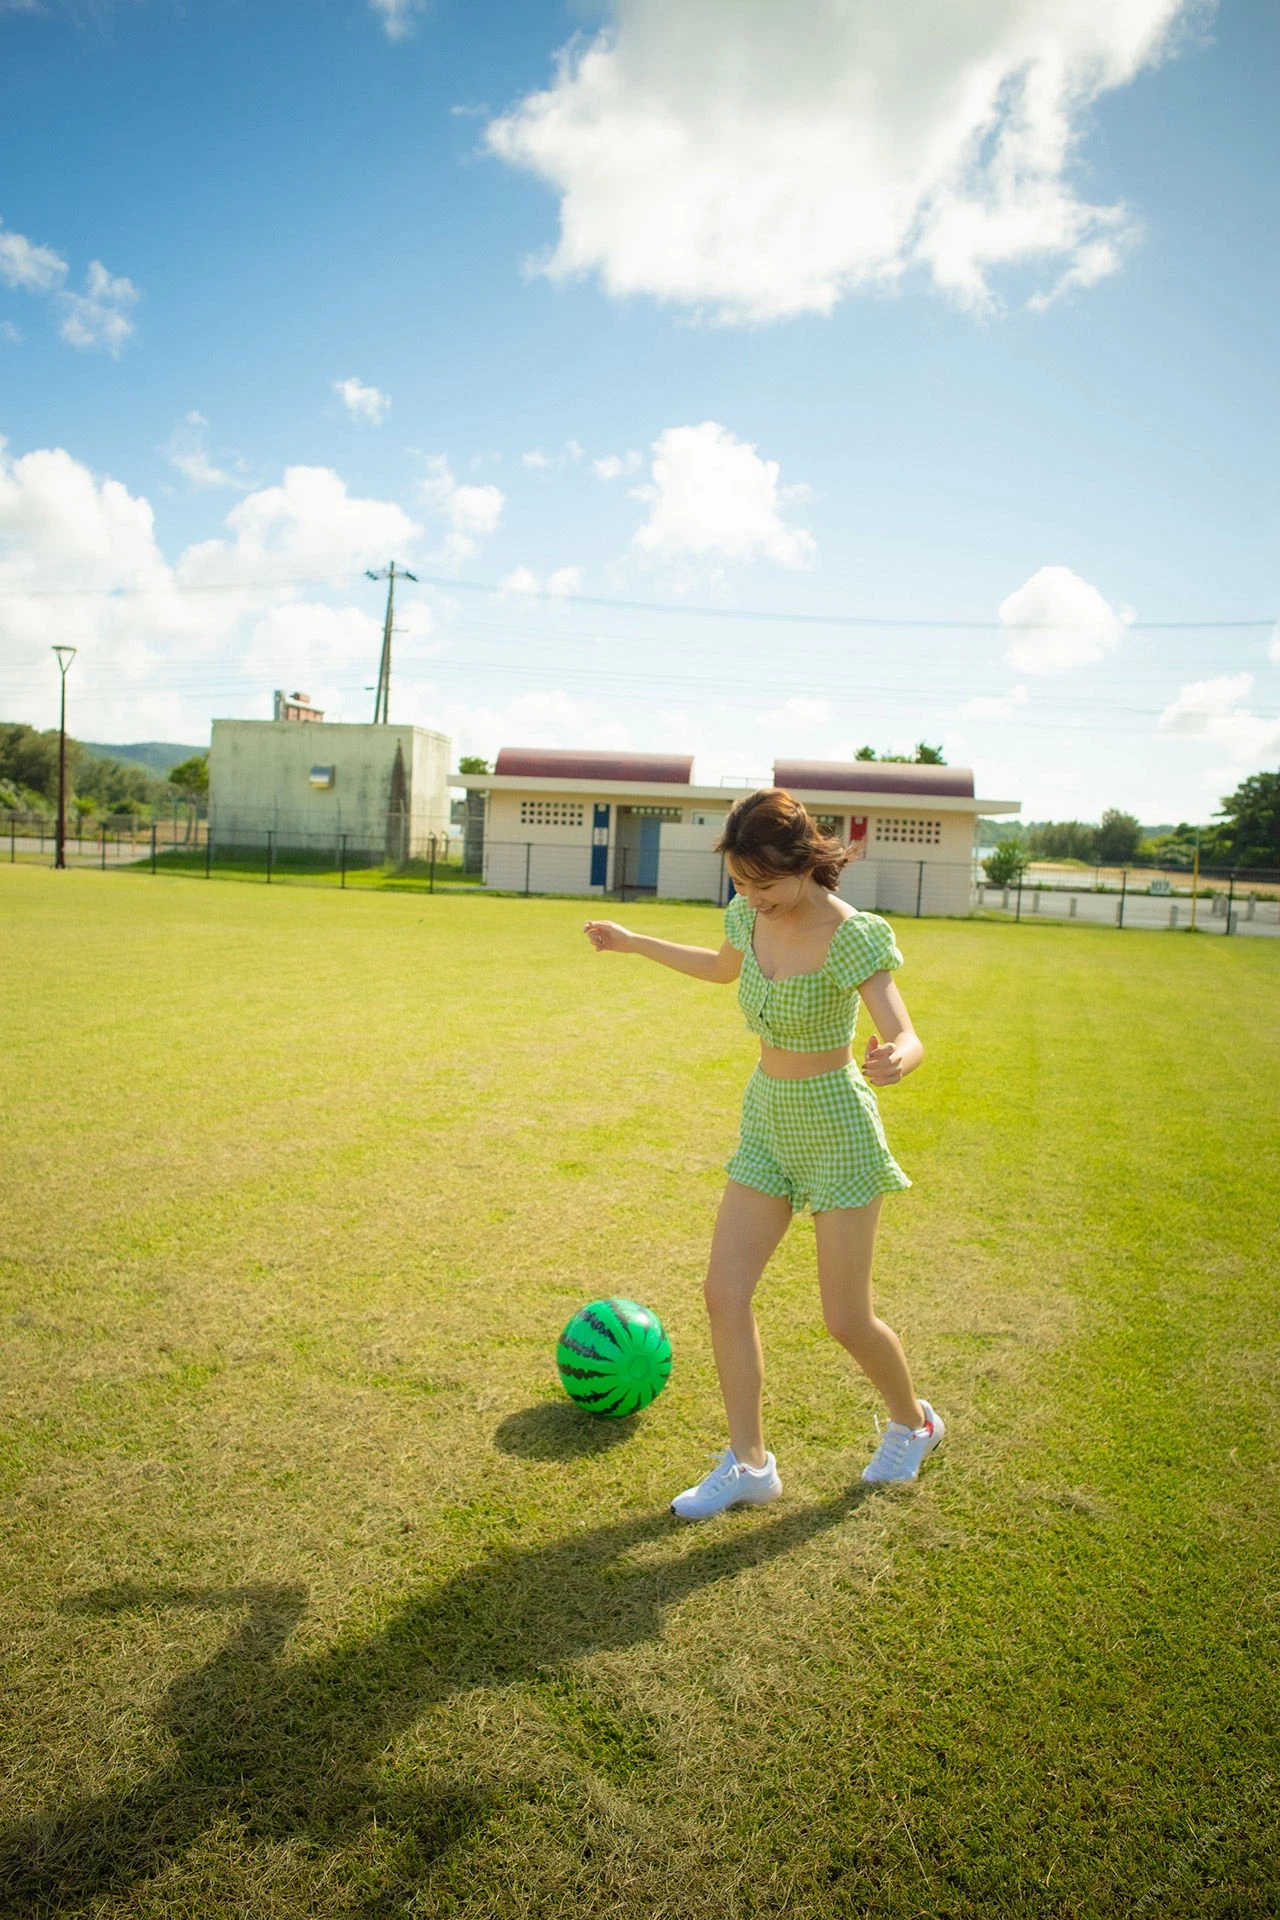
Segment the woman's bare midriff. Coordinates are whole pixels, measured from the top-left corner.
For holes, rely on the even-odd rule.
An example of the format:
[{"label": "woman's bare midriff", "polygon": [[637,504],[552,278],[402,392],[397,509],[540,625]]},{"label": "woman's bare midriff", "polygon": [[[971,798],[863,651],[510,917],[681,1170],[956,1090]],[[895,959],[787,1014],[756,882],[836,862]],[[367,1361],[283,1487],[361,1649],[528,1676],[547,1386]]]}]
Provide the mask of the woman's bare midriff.
[{"label": "woman's bare midriff", "polygon": [[853,1057],[852,1045],[848,1044],[818,1052],[799,1052],[776,1048],[761,1041],[760,1046],[760,1069],[769,1077],[788,1080],[803,1079],[835,1071],[849,1064]]}]

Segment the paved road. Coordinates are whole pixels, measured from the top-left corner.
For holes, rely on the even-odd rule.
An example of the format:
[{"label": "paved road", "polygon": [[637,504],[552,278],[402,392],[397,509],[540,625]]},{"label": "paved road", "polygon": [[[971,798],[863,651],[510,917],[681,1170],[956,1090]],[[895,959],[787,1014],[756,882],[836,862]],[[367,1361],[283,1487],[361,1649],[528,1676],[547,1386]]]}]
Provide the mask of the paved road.
[{"label": "paved road", "polygon": [[[1024,888],[1021,906],[1021,918],[1074,918],[1092,924],[1115,926],[1120,902],[1119,894],[1043,889],[1038,892]],[[1124,927],[1154,930],[1190,926],[1190,897],[1163,897],[1131,892],[1124,897]],[[1280,903],[1273,899],[1257,900],[1251,920],[1246,892],[1237,891],[1234,908],[1234,933],[1241,936],[1280,936]],[[1016,917],[1016,893],[988,887],[980,890],[979,905],[986,911]],[[1200,898],[1197,910],[1197,927],[1209,933],[1226,934],[1226,912],[1213,913],[1211,900]]]}]

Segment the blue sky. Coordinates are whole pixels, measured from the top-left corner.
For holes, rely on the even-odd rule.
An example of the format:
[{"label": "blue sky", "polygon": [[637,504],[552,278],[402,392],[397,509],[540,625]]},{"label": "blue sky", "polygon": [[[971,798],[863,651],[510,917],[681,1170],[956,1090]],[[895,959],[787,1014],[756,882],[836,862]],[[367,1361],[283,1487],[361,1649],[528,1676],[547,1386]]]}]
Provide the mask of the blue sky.
[{"label": "blue sky", "polygon": [[271,6],[37,3],[0,6],[0,715],[49,725],[57,713],[50,644],[73,641],[72,724],[87,738],[205,740],[214,714],[268,716],[273,685],[302,686],[336,717],[370,718],[382,603],[362,571],[394,557],[431,580],[399,601],[392,717],[444,728],[463,752],[514,744],[609,745],[694,751],[700,777],[767,776],[774,752],[823,758],[932,739],[1034,818],[1130,807],[1145,820],[1205,817],[1245,772],[1280,764],[1275,345],[1278,21],[1262,0],[1188,11],[1173,0],[976,0],[955,23],[923,0],[793,0],[626,0],[615,10],[451,0],[272,0]]}]

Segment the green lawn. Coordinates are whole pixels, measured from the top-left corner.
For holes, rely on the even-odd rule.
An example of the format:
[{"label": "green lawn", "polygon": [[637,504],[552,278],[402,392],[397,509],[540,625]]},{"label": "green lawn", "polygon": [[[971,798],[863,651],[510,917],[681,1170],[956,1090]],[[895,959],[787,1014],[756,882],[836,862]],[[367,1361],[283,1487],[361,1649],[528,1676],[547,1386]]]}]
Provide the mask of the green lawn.
[{"label": "green lawn", "polygon": [[[904,989],[930,1052],[923,1071],[882,1099],[894,1148],[918,1184],[886,1205],[878,1298],[951,1432],[919,1486],[864,1495],[873,1398],[820,1328],[809,1224],[796,1227],[762,1287],[770,1435],[788,1490],[779,1506],[682,1529],[665,1506],[723,1440],[700,1298],[701,1265],[752,1046],[730,994],[588,950],[573,903],[203,884],[0,866],[5,1140],[0,1235],[4,1360],[0,1913],[140,1920],[322,1920],[341,1915],[748,1920],[747,1916],[1247,1916],[1279,1913],[1276,1227],[1280,951],[1275,944],[1024,924],[904,922]],[[677,1362],[668,1392],[635,1423],[590,1423],[560,1397],[551,1369],[555,1333],[581,1300],[615,1290],[651,1303],[672,1332]],[[714,943],[720,920],[707,908],[628,906],[633,925]]]}]

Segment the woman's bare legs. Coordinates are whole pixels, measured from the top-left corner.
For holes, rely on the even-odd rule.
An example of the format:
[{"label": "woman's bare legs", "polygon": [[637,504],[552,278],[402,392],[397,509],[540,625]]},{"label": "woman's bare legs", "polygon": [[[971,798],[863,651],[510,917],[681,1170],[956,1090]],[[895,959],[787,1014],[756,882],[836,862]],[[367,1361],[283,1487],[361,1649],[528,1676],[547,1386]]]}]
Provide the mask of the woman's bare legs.
[{"label": "woman's bare legs", "polygon": [[833,1209],[815,1215],[819,1282],[826,1329],[851,1355],[885,1399],[891,1419],[913,1427],[922,1425],[925,1417],[914,1390],[908,1365],[897,1334],[875,1315],[872,1303],[871,1272],[881,1201],[877,1199],[861,1209]]},{"label": "woman's bare legs", "polygon": [[792,1215],[788,1200],[767,1195],[730,1180],[726,1186],[716,1221],[704,1290],[711,1326],[713,1348],[728,1420],[730,1443],[738,1462],[760,1468],[765,1464],[762,1418],[763,1357],[751,1300],[766,1265],[784,1235]]}]

